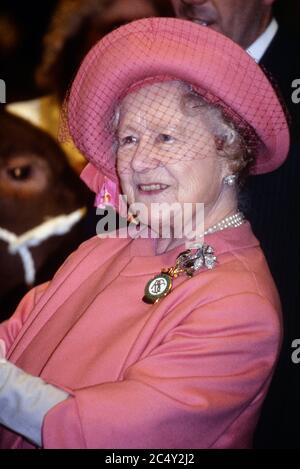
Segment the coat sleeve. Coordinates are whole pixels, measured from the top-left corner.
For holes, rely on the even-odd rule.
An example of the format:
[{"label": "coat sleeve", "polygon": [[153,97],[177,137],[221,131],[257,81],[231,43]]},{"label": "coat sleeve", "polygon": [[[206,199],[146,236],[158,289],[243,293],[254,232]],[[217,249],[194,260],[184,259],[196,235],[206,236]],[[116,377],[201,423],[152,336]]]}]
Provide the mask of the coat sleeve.
[{"label": "coat sleeve", "polygon": [[30,290],[23,298],[19,304],[15,312],[12,317],[0,324],[0,339],[4,341],[6,346],[6,351],[8,352],[19,332],[26,320],[29,316],[37,302],[48,286],[49,281]]},{"label": "coat sleeve", "polygon": [[168,333],[160,344],[127,369],[121,381],[105,383],[74,391],[74,396],[52,408],[45,417],[43,428],[43,444],[45,448],[206,448],[213,446],[227,430],[259,397],[270,377],[278,354],[281,336],[280,321],[274,307],[269,301],[255,293],[245,293],[224,298],[196,308],[184,321]]}]

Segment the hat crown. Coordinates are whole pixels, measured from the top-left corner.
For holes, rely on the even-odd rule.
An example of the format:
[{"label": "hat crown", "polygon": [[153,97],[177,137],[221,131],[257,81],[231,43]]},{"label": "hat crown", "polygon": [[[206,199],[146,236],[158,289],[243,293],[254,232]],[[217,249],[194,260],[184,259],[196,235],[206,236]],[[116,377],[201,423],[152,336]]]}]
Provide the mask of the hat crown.
[{"label": "hat crown", "polygon": [[162,75],[170,76],[189,83],[207,92],[223,103],[252,127],[263,143],[262,149],[252,170],[253,174],[264,173],[276,169],[286,158],[289,146],[289,133],[285,115],[273,87],[259,66],[241,47],[225,36],[209,28],[200,26],[189,21],[173,18],[146,18],[125,25],[107,35],[95,45],[84,60],[72,86],[67,103],[67,116],[69,131],[76,145],[92,164],[112,179],[117,180],[115,168],[115,156],[113,152],[113,138],[110,126],[112,117],[117,105],[127,89],[137,82]]}]

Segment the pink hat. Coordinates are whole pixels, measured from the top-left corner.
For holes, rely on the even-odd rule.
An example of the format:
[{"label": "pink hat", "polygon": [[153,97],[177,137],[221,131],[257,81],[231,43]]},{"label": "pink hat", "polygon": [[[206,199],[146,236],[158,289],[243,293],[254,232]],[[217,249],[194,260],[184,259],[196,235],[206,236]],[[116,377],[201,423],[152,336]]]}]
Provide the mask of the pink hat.
[{"label": "pink hat", "polygon": [[189,83],[197,89],[203,90],[230,109],[253,129],[262,142],[251,174],[259,174],[273,171],[281,165],[287,156],[289,145],[289,133],[284,111],[271,84],[259,66],[242,48],[226,37],[208,28],[184,20],[172,18],[148,18],[130,23],[110,33],[94,46],[83,62],[72,86],[67,105],[67,115],[69,131],[77,147],[86,156],[90,163],[83,172],[82,177],[92,190],[99,192],[103,183],[103,176],[96,176],[99,170],[111,181],[117,182],[111,122],[117,105],[130,87],[139,82],[160,76],[169,76]]}]

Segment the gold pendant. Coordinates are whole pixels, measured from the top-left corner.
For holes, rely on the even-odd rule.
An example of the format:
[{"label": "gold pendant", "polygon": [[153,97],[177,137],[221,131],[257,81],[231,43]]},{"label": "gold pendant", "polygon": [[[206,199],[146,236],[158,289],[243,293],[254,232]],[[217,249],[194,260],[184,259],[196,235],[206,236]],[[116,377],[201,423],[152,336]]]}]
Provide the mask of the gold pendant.
[{"label": "gold pendant", "polygon": [[189,278],[193,276],[195,272],[203,268],[211,269],[215,267],[217,260],[212,247],[204,244],[202,246],[195,248],[195,252],[190,249],[181,253],[177,257],[175,266],[162,270],[160,274],[157,275],[148,282],[145,287],[143,301],[149,304],[154,304],[166,296],[171,292],[173,284],[173,278],[177,278],[180,274],[186,274]]},{"label": "gold pendant", "polygon": [[154,304],[162,298],[166,296],[170,293],[173,284],[171,276],[166,273],[162,272],[158,275],[157,275],[148,282],[145,287],[143,301],[149,304]]}]

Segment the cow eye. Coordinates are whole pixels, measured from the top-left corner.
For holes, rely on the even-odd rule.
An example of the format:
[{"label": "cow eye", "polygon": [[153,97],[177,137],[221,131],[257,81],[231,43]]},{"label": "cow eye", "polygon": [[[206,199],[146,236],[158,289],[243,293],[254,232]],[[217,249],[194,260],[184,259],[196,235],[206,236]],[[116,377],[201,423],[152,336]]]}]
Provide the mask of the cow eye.
[{"label": "cow eye", "polygon": [[32,169],[31,165],[26,165],[22,166],[18,166],[11,168],[7,169],[8,176],[12,179],[16,181],[24,181],[30,178],[32,174]]}]

